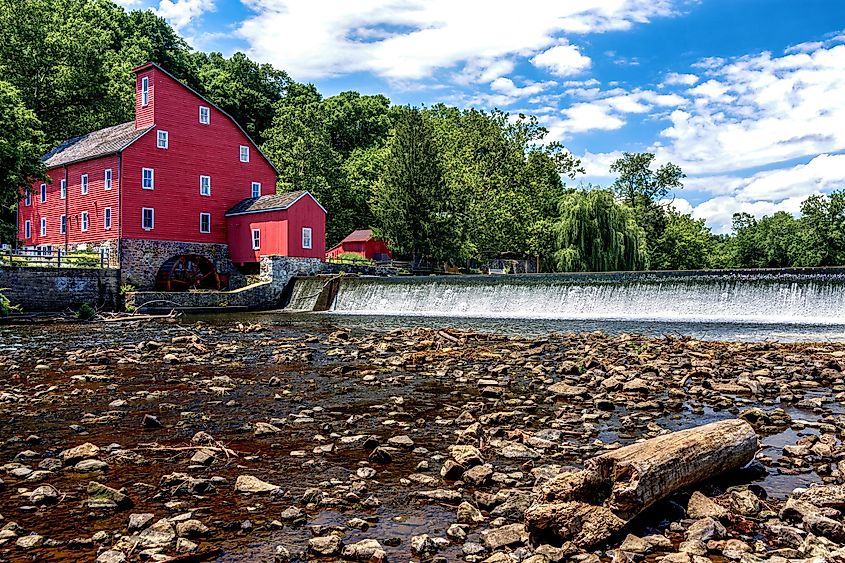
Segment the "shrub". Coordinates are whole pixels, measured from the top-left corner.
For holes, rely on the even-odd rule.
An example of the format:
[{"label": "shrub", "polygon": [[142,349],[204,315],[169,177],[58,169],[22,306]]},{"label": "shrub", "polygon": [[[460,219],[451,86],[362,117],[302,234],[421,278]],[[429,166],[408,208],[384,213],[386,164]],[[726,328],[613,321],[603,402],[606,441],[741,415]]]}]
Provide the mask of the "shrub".
[{"label": "shrub", "polygon": [[335,259],[339,261],[346,262],[354,262],[364,264],[368,264],[372,262],[363,256],[357,253],[351,252],[345,252],[336,256]]},{"label": "shrub", "polygon": [[90,305],[86,303],[81,305],[75,314],[78,319],[87,321],[92,319],[97,313],[96,309]]},{"label": "shrub", "polygon": [[11,301],[8,298],[3,292],[6,289],[0,289],[0,317],[5,317],[9,316],[13,312],[20,311],[20,307],[17,305],[12,305]]}]

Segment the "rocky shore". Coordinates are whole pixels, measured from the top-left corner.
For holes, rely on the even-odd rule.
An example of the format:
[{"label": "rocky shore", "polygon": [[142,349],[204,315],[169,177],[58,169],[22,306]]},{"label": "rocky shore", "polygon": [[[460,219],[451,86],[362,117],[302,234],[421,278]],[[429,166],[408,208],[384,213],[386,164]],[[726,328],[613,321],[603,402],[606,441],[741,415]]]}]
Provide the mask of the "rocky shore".
[{"label": "rocky shore", "polygon": [[[426,329],[385,332],[350,331],[327,325],[265,326],[231,321],[214,324],[170,321],[128,324],[100,323],[43,327],[0,327],[0,560],[19,561],[302,561],[306,560],[524,562],[663,561],[667,563],[827,561],[845,561],[845,447],[845,344],[710,343],[680,338],[652,339],[630,335],[564,334],[532,339]],[[739,418],[751,423],[762,446],[753,462],[742,470],[710,478],[663,499],[598,545],[537,530],[525,513],[548,498],[550,482],[593,458],[637,441],[715,421]]]}]

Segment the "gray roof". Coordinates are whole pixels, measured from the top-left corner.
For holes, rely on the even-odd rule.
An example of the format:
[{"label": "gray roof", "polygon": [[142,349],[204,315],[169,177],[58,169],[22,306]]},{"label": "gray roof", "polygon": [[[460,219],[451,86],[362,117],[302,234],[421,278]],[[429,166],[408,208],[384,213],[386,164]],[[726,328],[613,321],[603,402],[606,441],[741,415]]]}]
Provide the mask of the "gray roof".
[{"label": "gray roof", "polygon": [[287,209],[297,201],[306,195],[317,201],[309,192],[301,190],[295,191],[261,196],[257,198],[251,198],[241,201],[229,210],[226,215],[235,215],[264,212],[283,210]]},{"label": "gray roof", "polygon": [[47,168],[52,168],[75,162],[83,161],[120,152],[129,145],[150,130],[153,126],[137,129],[135,127],[135,121],[129,122],[106,128],[70,139],[62,143],[42,157]]}]

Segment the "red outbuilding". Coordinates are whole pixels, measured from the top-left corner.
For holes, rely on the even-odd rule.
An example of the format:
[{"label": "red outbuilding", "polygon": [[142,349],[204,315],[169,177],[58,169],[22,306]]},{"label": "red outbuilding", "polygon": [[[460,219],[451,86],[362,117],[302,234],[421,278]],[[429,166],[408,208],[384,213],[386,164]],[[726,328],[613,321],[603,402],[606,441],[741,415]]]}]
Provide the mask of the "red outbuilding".
[{"label": "red outbuilding", "polygon": [[331,259],[345,253],[353,253],[358,254],[369,260],[380,261],[387,261],[392,259],[392,255],[385,242],[373,236],[372,230],[368,229],[362,229],[354,231],[340,242],[339,244],[328,251],[327,257]]},{"label": "red outbuilding", "polygon": [[[219,280],[244,278],[233,263],[249,264],[268,254],[323,257],[326,212],[308,193],[276,194],[277,169],[232,117],[154,63],[135,68],[136,81],[135,120],[73,138],[62,143],[43,157],[50,181],[33,185],[33,193],[24,197],[18,207],[19,238],[26,248],[71,251],[82,249],[107,251],[111,264],[121,268],[124,279],[143,289],[174,277],[205,280],[204,287],[219,286]],[[248,210],[287,201],[277,209],[250,213],[250,219],[261,216],[259,231],[268,233],[253,251],[252,228],[233,228],[233,224],[244,224],[243,218],[231,223],[226,214],[240,208]],[[209,263],[216,272],[192,272],[187,269],[208,268]],[[310,229],[310,248],[305,247],[305,229]],[[285,240],[271,236],[273,232],[285,232]]]}]

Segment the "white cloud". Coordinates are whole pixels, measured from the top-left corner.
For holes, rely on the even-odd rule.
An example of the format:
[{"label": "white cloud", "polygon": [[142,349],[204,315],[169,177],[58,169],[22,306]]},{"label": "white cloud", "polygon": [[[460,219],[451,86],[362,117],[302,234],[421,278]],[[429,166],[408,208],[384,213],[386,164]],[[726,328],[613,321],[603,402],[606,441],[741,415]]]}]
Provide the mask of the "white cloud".
[{"label": "white cloud", "polygon": [[706,224],[716,233],[730,233],[732,226],[732,218],[734,213],[748,213],[756,217],[769,216],[779,211],[785,211],[794,215],[798,215],[800,211],[800,206],[805,197],[794,197],[779,202],[761,201],[740,201],[733,197],[723,196],[710,199],[701,203],[693,209],[692,216],[697,219],[705,219]]},{"label": "white cloud", "polygon": [[142,0],[112,0],[118,4],[125,8],[131,8],[138,7],[142,4]]},{"label": "white cloud", "polygon": [[694,74],[690,74],[668,73],[664,81],[664,85],[676,85],[691,86],[699,81],[699,77]]},{"label": "white cloud", "polygon": [[[436,71],[461,66],[472,68],[476,59],[491,64],[515,56],[530,58],[560,43],[560,35],[626,29],[655,17],[672,15],[672,0],[581,0],[577,2],[561,2],[501,0],[410,0],[402,3],[392,0],[324,0],[241,0],[256,14],[243,22],[237,33],[249,43],[249,54],[255,59],[272,63],[302,80],[360,72],[370,72],[392,80],[415,80],[430,76]],[[498,70],[499,76],[484,76],[487,82],[505,74]],[[554,51],[548,59],[562,52]]]},{"label": "white cloud", "polygon": [[215,10],[214,0],[161,0],[158,8],[153,10],[156,14],[165,19],[177,30],[181,30],[185,28],[194,20],[204,13]]},{"label": "white cloud", "polygon": [[579,73],[589,68],[591,64],[590,58],[581,54],[580,50],[577,46],[569,44],[561,44],[553,47],[533,57],[530,61],[537,67],[546,69],[558,76],[567,76]]},{"label": "white cloud", "polygon": [[516,98],[535,95],[556,85],[555,81],[537,82],[527,82],[525,86],[521,87],[516,86],[512,79],[500,77],[491,82],[490,86],[492,90],[499,92],[510,97]]}]

